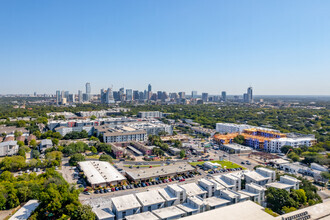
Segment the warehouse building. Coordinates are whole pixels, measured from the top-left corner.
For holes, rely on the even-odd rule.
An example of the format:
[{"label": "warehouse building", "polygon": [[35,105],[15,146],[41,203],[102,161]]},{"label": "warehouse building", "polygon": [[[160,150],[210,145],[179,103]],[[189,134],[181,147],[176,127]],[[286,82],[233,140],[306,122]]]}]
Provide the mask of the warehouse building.
[{"label": "warehouse building", "polygon": [[78,167],[79,165],[80,170],[82,170],[87,178],[87,180],[92,187],[102,187],[110,185],[115,185],[121,183],[127,179],[118,171],[118,170],[113,167],[110,163],[102,161],[84,161],[82,162],[78,162]]}]

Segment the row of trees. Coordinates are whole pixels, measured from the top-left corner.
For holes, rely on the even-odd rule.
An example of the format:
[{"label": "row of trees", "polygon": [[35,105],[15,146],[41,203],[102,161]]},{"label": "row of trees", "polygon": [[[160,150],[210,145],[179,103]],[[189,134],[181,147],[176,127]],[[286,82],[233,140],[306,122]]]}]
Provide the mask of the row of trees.
[{"label": "row of trees", "polygon": [[[326,141],[328,142],[322,142],[310,147],[303,146],[298,148],[294,148],[290,146],[284,146],[281,148],[281,152],[286,153],[284,154],[288,153],[288,157],[294,161],[294,162],[299,161],[300,161],[306,164],[317,163],[323,165],[329,165],[330,163],[329,155],[325,154],[320,154],[320,152],[329,151],[330,149],[330,141]],[[301,158],[305,158],[303,160],[299,159]]]},{"label": "row of trees", "polygon": [[3,170],[10,171],[14,171],[25,170],[33,168],[43,168],[55,166],[60,166],[61,164],[62,156],[62,152],[58,151],[53,151],[45,154],[45,158],[42,162],[40,159],[36,159],[34,158],[30,160],[27,162],[24,156],[12,156],[3,158],[1,162],[0,163],[0,169]]},{"label": "row of trees", "polygon": [[79,202],[78,198],[80,191],[69,185],[60,174],[53,169],[47,169],[45,173],[38,175],[34,173],[30,174],[24,174],[18,177],[15,177],[8,171],[3,172],[0,176],[0,210],[5,210],[17,207],[20,204],[26,202],[31,199],[36,199],[41,203],[32,214],[29,219],[33,220],[42,219],[62,219],[83,220],[95,219],[95,215],[92,211],[91,207],[83,205]]},{"label": "row of trees", "polygon": [[213,105],[150,105],[138,106],[126,105],[125,107],[131,108],[131,112],[125,113],[129,115],[135,115],[140,111],[159,111],[173,113],[167,117],[174,120],[182,119],[191,119],[207,128],[215,128],[215,122],[244,123],[257,126],[266,125],[270,125],[275,129],[279,130],[282,132],[295,132],[307,134],[314,134],[319,141],[324,142],[330,140],[330,126],[328,122],[330,119],[329,109],[323,109],[319,110],[313,109],[286,108],[274,109],[270,109],[254,107],[234,105],[226,104],[228,105],[221,105],[217,104]]},{"label": "row of trees", "polygon": [[318,188],[305,178],[293,176],[301,181],[299,190],[292,190],[289,192],[283,189],[277,189],[271,187],[267,189],[266,193],[266,197],[267,207],[273,211],[280,214],[287,213],[295,210],[305,206],[317,204],[323,201],[317,193]]}]

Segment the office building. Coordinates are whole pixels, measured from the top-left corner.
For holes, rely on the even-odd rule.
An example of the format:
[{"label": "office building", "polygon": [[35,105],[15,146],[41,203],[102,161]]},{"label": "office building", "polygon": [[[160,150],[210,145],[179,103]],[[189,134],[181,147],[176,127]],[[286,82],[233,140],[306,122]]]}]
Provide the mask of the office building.
[{"label": "office building", "polygon": [[78,103],[82,103],[83,101],[83,94],[81,90],[78,90]]},{"label": "office building", "polygon": [[61,93],[58,89],[56,92],[56,105],[59,105],[61,102],[61,97],[62,99],[61,94]]},{"label": "office building", "polygon": [[197,91],[192,91],[191,96],[191,98],[194,98],[192,99],[197,98]]},{"label": "office building", "polygon": [[221,96],[221,100],[225,102],[227,101],[226,91],[222,91]]},{"label": "office building", "polygon": [[126,101],[132,101],[133,99],[133,93],[132,89],[126,89]]},{"label": "office building", "polygon": [[139,100],[140,99],[139,95],[139,91],[138,90],[134,90],[133,93],[133,100]]},{"label": "office building", "polygon": [[179,95],[180,100],[181,99],[185,99],[185,92],[180,92],[178,93]]},{"label": "office building", "polygon": [[87,100],[85,101],[90,101],[91,99],[91,87],[89,81],[88,84],[87,82],[85,86],[86,88],[86,98]]},{"label": "office building", "polygon": [[252,87],[249,87],[247,90],[247,99],[248,103],[253,103],[253,92]]},{"label": "office building", "polygon": [[152,87],[150,83],[148,86],[148,92],[152,92]]},{"label": "office building", "polygon": [[208,102],[208,93],[202,93],[202,101],[204,102]]}]

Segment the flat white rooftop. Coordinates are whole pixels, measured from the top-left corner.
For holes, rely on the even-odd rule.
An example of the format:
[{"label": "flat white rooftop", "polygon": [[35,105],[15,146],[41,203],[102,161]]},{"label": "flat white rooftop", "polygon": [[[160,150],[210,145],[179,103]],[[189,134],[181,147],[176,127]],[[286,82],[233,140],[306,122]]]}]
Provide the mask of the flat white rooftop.
[{"label": "flat white rooftop", "polygon": [[208,180],[216,185],[216,189],[218,190],[222,190],[225,189],[225,186],[221,184],[215,180],[213,179]]},{"label": "flat white rooftop", "polygon": [[255,171],[250,171],[252,172],[247,172],[243,174],[245,175],[256,181],[263,181],[271,178],[269,177],[267,177],[263,176]]},{"label": "flat white rooftop", "polygon": [[182,187],[186,192],[187,196],[195,196],[203,194],[205,194],[208,192],[204,190],[201,187],[195,183],[191,183],[187,184],[180,185],[181,189]]},{"label": "flat white rooftop", "polygon": [[282,183],[280,182],[274,182],[266,184],[266,187],[271,187],[279,189],[286,189],[292,187],[294,187],[294,185]]},{"label": "flat white rooftop", "polygon": [[172,194],[168,188],[161,188],[156,190],[158,190],[158,191],[161,195],[166,201],[172,201],[178,199],[178,197],[176,197],[173,193]]},{"label": "flat white rooftop", "polygon": [[231,191],[231,190],[226,189],[221,192],[227,195],[231,198],[235,198],[239,196],[239,195]]},{"label": "flat white rooftop", "polygon": [[173,184],[166,186],[174,191],[178,192],[182,192],[185,191],[176,184]]},{"label": "flat white rooftop", "polygon": [[207,219],[236,220],[241,219],[244,220],[254,220],[258,219],[267,220],[272,220],[276,219],[272,216],[263,211],[263,207],[258,205],[255,203],[251,201],[246,201],[242,202],[227,206],[204,212],[194,215],[189,216],[182,218],[185,220],[202,220]]},{"label": "flat white rooftop", "polygon": [[290,217],[306,212],[307,212],[308,215],[310,215],[310,219],[320,219],[324,220],[329,219],[330,213],[330,200],[311,206],[301,209],[276,217],[275,220],[281,220],[283,216],[284,219]]},{"label": "flat white rooftop", "polygon": [[218,182],[220,184],[226,188],[231,188],[235,186],[235,185],[229,183],[224,181],[224,180],[221,179],[221,175],[217,176],[213,176],[214,180]]},{"label": "flat white rooftop", "polygon": [[134,195],[132,194],[128,194],[130,195],[126,195],[112,198],[112,202],[114,206],[119,211],[129,210],[132,209],[141,207],[140,203],[138,201]]},{"label": "flat white rooftop", "polygon": [[203,200],[199,197],[194,196],[187,198],[192,201],[194,203],[198,205],[204,205],[204,200]]},{"label": "flat white rooftop", "polygon": [[17,211],[13,216],[8,219],[11,220],[25,220],[29,218],[31,214],[39,205],[39,204],[38,200],[29,200],[26,204]]},{"label": "flat white rooftop", "polygon": [[186,212],[186,213],[191,212],[197,211],[199,210],[195,208],[191,205],[187,203],[183,203],[185,204],[180,204],[175,207],[177,207],[182,210]]},{"label": "flat white rooftop", "polygon": [[155,204],[164,203],[165,201],[163,197],[159,194],[157,190],[151,190],[149,191],[137,193],[135,194],[137,198],[143,206],[147,206]]},{"label": "flat white rooftop", "polygon": [[188,164],[180,164],[176,165],[164,166],[149,168],[141,169],[133,171],[128,171],[126,172],[128,176],[135,180],[141,179],[145,179],[150,178],[162,176],[167,176],[179,173],[187,173],[185,172],[196,170],[192,166],[187,163]]},{"label": "flat white rooftop", "polygon": [[127,219],[125,220],[158,220],[159,218],[153,214],[154,213],[147,211],[149,212],[145,212],[133,215],[128,216],[124,217]]},{"label": "flat white rooftop", "polygon": [[222,205],[226,205],[231,203],[231,201],[224,199],[216,197],[211,197],[204,199],[204,203],[207,205],[208,205],[212,207]]},{"label": "flat white rooftop", "polygon": [[101,220],[106,219],[113,218],[115,217],[114,213],[111,212],[110,208],[96,208],[92,210],[94,211],[93,212],[96,214],[97,218],[97,219]]},{"label": "flat white rooftop", "polygon": [[156,215],[158,217],[162,219],[165,219],[170,218],[176,216],[184,215],[186,212],[182,210],[175,206],[172,206],[168,207],[152,211],[152,213]]},{"label": "flat white rooftop", "polygon": [[208,186],[214,186],[215,184],[209,180],[208,179],[204,179],[204,178],[200,180],[200,182]]},{"label": "flat white rooftop", "polygon": [[84,161],[82,162],[78,162],[79,165],[81,169],[84,173],[88,180],[92,185],[105,183],[109,183],[119,181],[125,180],[126,178],[116,169],[108,162],[102,161]]},{"label": "flat white rooftop", "polygon": [[247,196],[251,196],[249,197],[254,196],[258,196],[259,194],[248,191],[245,189],[237,192],[240,194],[243,194]]}]

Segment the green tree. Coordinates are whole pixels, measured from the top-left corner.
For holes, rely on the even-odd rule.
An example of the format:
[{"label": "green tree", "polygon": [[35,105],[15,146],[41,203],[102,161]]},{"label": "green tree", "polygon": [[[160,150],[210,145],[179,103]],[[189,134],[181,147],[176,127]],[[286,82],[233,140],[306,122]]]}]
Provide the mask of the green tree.
[{"label": "green tree", "polygon": [[298,210],[294,207],[290,207],[284,206],[282,209],[282,211],[285,213],[287,213]]},{"label": "green tree", "polygon": [[97,152],[97,150],[93,145],[90,149],[92,153],[96,154]]},{"label": "green tree", "polygon": [[112,157],[111,156],[106,154],[102,154],[99,159],[101,161],[107,161],[111,163],[112,163]]},{"label": "green tree", "polygon": [[95,215],[93,211],[92,212],[92,207],[88,205],[80,205],[82,206],[78,206],[78,207],[75,211],[73,217],[72,215],[72,220],[91,220],[95,219]]},{"label": "green tree", "polygon": [[324,179],[329,180],[330,180],[330,173],[328,172],[321,172],[321,175]]},{"label": "green tree", "polygon": [[91,136],[89,140],[92,141],[97,141],[98,143],[99,140],[100,139],[94,136]]},{"label": "green tree", "polygon": [[244,142],[244,136],[240,135],[236,136],[233,140],[235,143],[239,144],[243,144]]},{"label": "green tree", "polygon": [[69,160],[69,164],[72,166],[76,166],[77,164],[77,162],[84,161],[85,161],[85,156],[81,155],[83,154],[77,153],[73,155],[72,155]]},{"label": "green tree", "polygon": [[267,189],[266,193],[266,197],[267,207],[274,211],[274,212],[281,213],[282,213],[282,209],[284,206],[291,207],[298,207],[298,203],[291,198],[289,192],[285,191],[287,190],[272,188],[274,187],[271,187]]},{"label": "green tree", "polygon": [[57,138],[53,138],[52,141],[54,146],[58,145],[59,144],[59,140]]},{"label": "green tree", "polygon": [[295,162],[300,161],[300,158],[296,153],[292,152],[288,154],[288,158],[289,158],[293,161]]},{"label": "green tree", "polygon": [[36,159],[38,159],[40,155],[40,152],[37,150],[32,150],[32,157]]},{"label": "green tree", "polygon": [[17,121],[17,125],[16,123],[17,127],[26,127],[26,122],[24,120],[21,120]]},{"label": "green tree", "polygon": [[91,120],[95,120],[96,118],[95,114],[94,116],[93,114],[90,118]]},{"label": "green tree", "polygon": [[109,152],[110,154],[112,150],[111,149],[111,145],[109,144],[104,143],[100,143],[96,145],[97,151],[100,152],[105,152],[109,154]]},{"label": "green tree", "polygon": [[186,155],[185,151],[183,150],[181,150],[180,153],[180,158],[184,158]]},{"label": "green tree", "polygon": [[30,147],[31,145],[34,149],[35,148],[37,147],[37,143],[35,139],[32,139],[30,142]]}]

